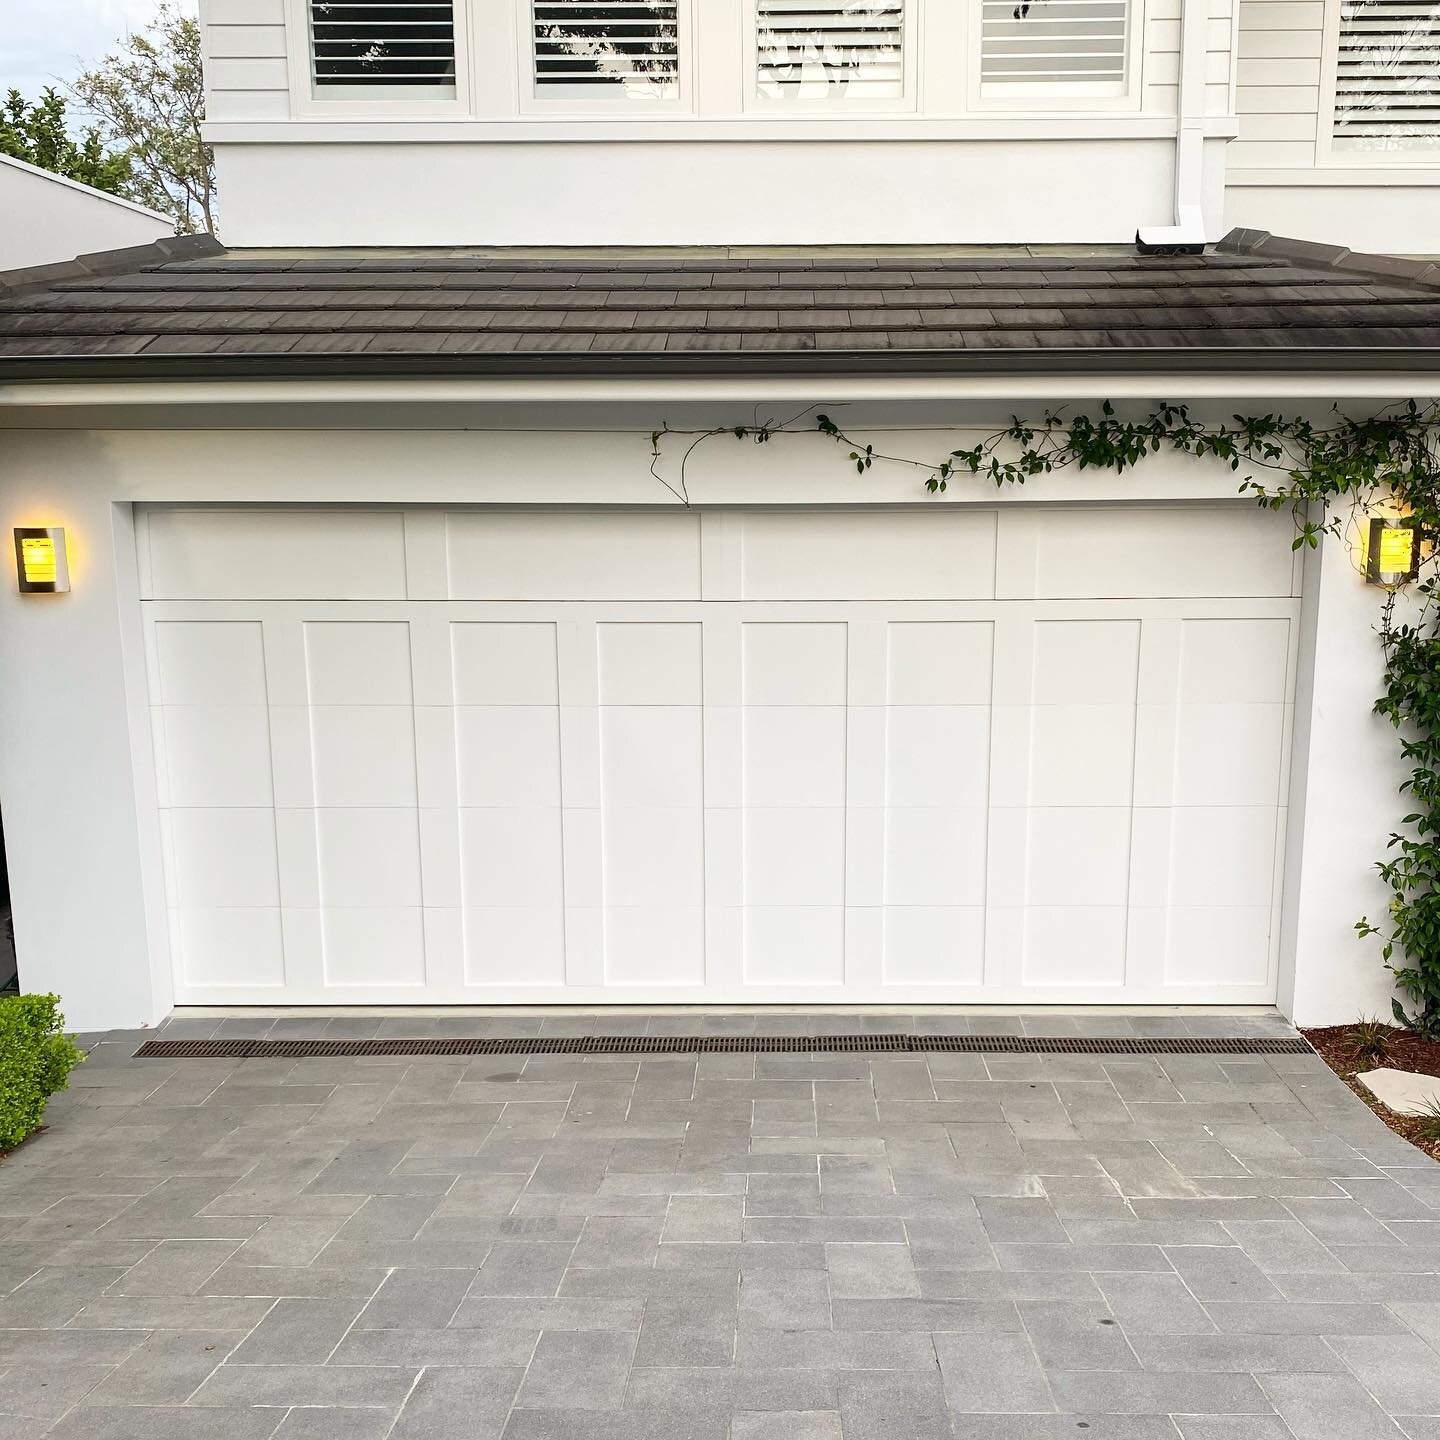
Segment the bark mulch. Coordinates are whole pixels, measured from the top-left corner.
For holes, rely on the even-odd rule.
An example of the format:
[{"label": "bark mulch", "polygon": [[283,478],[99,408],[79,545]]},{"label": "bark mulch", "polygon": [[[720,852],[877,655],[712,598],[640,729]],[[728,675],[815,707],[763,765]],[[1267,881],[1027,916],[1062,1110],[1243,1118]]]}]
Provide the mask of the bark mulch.
[{"label": "bark mulch", "polygon": [[1369,1022],[1361,1024],[1302,1030],[1303,1035],[1322,1058],[1391,1129],[1434,1158],[1440,1161],[1440,1121],[1424,1116],[1416,1117],[1397,1115],[1385,1108],[1355,1077],[1358,1073],[1385,1067],[1440,1077],[1440,1042],[1427,1041],[1410,1030]]}]

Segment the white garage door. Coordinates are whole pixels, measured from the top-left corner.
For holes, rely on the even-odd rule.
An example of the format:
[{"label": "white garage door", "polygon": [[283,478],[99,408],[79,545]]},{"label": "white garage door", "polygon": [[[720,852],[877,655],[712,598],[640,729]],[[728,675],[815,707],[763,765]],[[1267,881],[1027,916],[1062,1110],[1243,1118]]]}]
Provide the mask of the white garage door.
[{"label": "white garage door", "polygon": [[1298,600],[1288,520],[1241,506],[1181,508],[750,512],[155,510],[140,514],[141,566],[178,1003],[1261,1002],[1272,1000]]}]

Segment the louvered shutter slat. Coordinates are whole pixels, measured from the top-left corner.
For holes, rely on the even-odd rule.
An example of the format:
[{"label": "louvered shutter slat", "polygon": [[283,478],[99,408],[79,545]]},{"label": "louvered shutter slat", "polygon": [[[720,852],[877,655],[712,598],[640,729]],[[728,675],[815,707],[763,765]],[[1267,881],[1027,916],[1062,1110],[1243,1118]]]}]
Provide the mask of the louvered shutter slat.
[{"label": "louvered shutter slat", "polygon": [[770,98],[819,103],[897,98],[904,94],[905,75],[904,54],[905,7],[901,0],[844,0],[830,5],[811,0],[756,0],[757,36],[757,78],[762,94]]},{"label": "louvered shutter slat", "polygon": [[986,84],[1066,85],[1084,82],[1118,86],[1125,81],[1128,49],[1129,0],[1019,0],[982,0],[981,83]]},{"label": "louvered shutter slat", "polygon": [[538,88],[572,86],[599,95],[618,89],[630,94],[663,96],[675,93],[679,75],[678,0],[623,0],[606,4],[588,0],[533,0],[532,58],[534,82]]},{"label": "louvered shutter slat", "polygon": [[455,46],[453,0],[336,0],[312,0],[310,7],[312,81],[315,86],[453,87],[455,83]]},{"label": "louvered shutter slat", "polygon": [[1341,12],[1335,102],[1334,133],[1337,146],[1355,149],[1440,149],[1440,4],[1426,0],[1345,0]]}]

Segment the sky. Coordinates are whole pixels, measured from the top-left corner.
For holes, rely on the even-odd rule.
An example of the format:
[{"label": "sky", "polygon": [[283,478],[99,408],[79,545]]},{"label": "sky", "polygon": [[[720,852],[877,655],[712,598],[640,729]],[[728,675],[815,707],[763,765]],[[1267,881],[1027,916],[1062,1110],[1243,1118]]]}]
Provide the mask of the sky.
[{"label": "sky", "polygon": [[[33,101],[46,85],[62,86],[106,54],[129,29],[142,28],[156,12],[157,0],[0,0],[4,16],[0,29],[0,93],[14,87]],[[184,8],[193,12],[195,0],[186,0]]]}]

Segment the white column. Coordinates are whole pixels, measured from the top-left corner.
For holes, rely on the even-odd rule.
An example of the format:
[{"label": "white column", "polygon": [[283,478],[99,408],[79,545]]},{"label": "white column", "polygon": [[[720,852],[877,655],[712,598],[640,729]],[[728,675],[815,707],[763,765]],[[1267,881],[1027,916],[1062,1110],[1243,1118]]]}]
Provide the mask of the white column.
[{"label": "white column", "polygon": [[1387,915],[1388,892],[1373,869],[1386,854],[1387,839],[1409,807],[1396,790],[1404,774],[1395,729],[1372,709],[1382,686],[1383,662],[1376,630],[1384,592],[1363,582],[1347,544],[1329,537],[1307,560],[1289,818],[1280,986],[1280,1007],[1300,1025],[1342,1024],[1368,1014],[1389,1018],[1392,989],[1377,939],[1359,940],[1352,927],[1363,914],[1377,920]]},{"label": "white column", "polygon": [[[169,958],[145,675],[130,508],[113,505],[95,477],[106,456],[92,435],[7,436],[0,490],[0,788],[21,986],[29,991],[58,993],[72,1029],[145,1026],[169,1010]],[[63,596],[21,596],[17,593],[10,531],[15,525],[65,526],[73,591]]]}]

